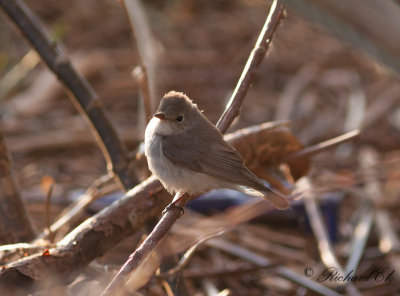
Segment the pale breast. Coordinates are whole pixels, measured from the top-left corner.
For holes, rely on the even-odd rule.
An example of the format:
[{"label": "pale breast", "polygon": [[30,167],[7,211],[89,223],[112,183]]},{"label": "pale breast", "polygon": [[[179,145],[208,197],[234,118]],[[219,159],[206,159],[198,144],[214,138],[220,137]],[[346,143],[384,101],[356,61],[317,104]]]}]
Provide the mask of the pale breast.
[{"label": "pale breast", "polygon": [[150,123],[146,129],[145,138],[145,153],[147,157],[148,165],[150,170],[161,182],[166,189],[171,193],[178,192],[186,192],[190,194],[196,194],[205,192],[209,190],[221,187],[220,180],[218,180],[213,177],[200,173],[195,172],[191,170],[174,164],[167,158],[165,156],[162,150],[162,136],[157,133],[157,122]]}]

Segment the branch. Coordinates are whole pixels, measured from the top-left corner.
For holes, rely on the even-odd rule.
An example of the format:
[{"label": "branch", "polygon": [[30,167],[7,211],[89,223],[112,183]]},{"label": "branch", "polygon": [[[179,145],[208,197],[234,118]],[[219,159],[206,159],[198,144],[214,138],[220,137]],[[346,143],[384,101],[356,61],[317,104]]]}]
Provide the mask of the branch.
[{"label": "branch", "polygon": [[[283,15],[283,5],[277,5],[278,0],[275,0],[272,5],[269,14],[260,34],[256,44],[250,55],[240,79],[228,105],[217,124],[217,126],[222,133],[225,133],[233,121],[239,114],[240,107],[249,88],[251,83],[254,78],[258,67],[266,53],[275,31]],[[156,247],[161,240],[167,233],[172,226],[181,215],[181,211],[178,207],[184,207],[190,198],[186,193],[183,198],[181,198],[176,202],[176,206],[169,209],[146,239],[143,242],[139,248],[134,251],[103,293],[103,295],[113,295],[117,289],[124,289],[126,277],[140,265],[144,260]]]},{"label": "branch", "polygon": [[38,287],[48,279],[49,269],[55,278],[66,282],[72,280],[79,272],[84,267],[94,259],[105,253],[126,237],[138,231],[147,223],[154,219],[169,202],[170,198],[159,181],[151,177],[130,191],[123,197],[97,214],[85,221],[71,232],[53,248],[44,253],[25,257],[2,268],[0,275],[0,294],[9,287],[29,288],[33,286]]},{"label": "branch", "polygon": [[[207,242],[207,246],[208,245],[223,251],[231,255],[236,256],[263,268],[272,267],[273,263],[267,258],[251,251],[243,248],[237,245],[231,243],[222,239],[214,239]],[[317,282],[311,280],[303,276],[299,276],[298,274],[287,268],[283,266],[279,266],[275,268],[276,274],[283,278],[287,279],[304,287],[322,295],[337,296],[341,295],[333,291]]]},{"label": "branch", "polygon": [[[123,198],[86,221],[68,235],[66,239],[56,245],[45,259],[40,254],[21,259],[16,263],[11,263],[0,272],[0,285],[4,286],[17,285],[24,287],[27,283],[22,280],[29,277],[35,282],[39,282],[45,278],[46,271],[38,269],[36,275],[31,272],[39,267],[42,261],[46,263],[46,268],[53,270],[53,274],[64,279],[74,278],[75,270],[80,270],[92,260],[106,252],[126,237],[142,228],[147,223],[155,218],[172,198],[162,189],[162,185],[152,177],[133,189]],[[274,140],[267,134],[268,130],[272,132],[282,128],[282,123],[256,125],[225,136],[226,140],[238,149],[257,135],[261,135],[267,141]],[[177,211],[172,218],[168,218],[172,222],[178,219],[181,211]],[[247,162],[253,157],[251,153],[242,153]],[[245,214],[243,210],[231,216],[237,219]],[[269,142],[257,142],[256,146],[270,145]],[[259,210],[268,204],[264,203],[256,207]],[[287,147],[283,147],[279,150],[287,151]],[[233,223],[234,218],[227,219]],[[12,279],[7,277],[13,275]]]},{"label": "branch", "polygon": [[333,148],[343,143],[351,141],[359,137],[360,136],[360,132],[359,130],[356,130],[349,132],[339,136],[317,144],[305,148],[293,153],[284,159],[288,162],[302,158],[307,158],[326,150]]},{"label": "branch", "polygon": [[[136,232],[159,215],[161,211],[171,200],[171,196],[164,190],[160,182],[153,177],[151,177],[130,191],[123,197],[102,211],[87,220],[71,232],[53,248],[49,250],[49,256],[38,254],[21,259],[8,265],[0,271],[0,288],[17,285],[23,288],[32,282],[40,287],[40,282],[46,280],[46,270],[52,270],[52,274],[63,280],[71,279],[84,267],[94,259],[102,255],[126,237]],[[269,125],[262,124],[258,126],[248,127],[250,133],[243,130],[227,135],[228,142],[237,147],[248,141],[252,134],[260,134],[260,131],[275,130],[280,127],[275,124]],[[171,225],[179,218],[181,211],[168,211],[164,219]],[[247,212],[242,211],[238,214],[232,215],[236,218],[243,217]],[[142,251],[137,256],[145,257]],[[257,206],[258,211],[264,207]],[[169,229],[160,229],[164,232]],[[242,142],[238,137],[242,137]],[[265,202],[265,206],[270,205]],[[232,222],[236,220],[228,219]],[[26,281],[27,277],[31,280]]]},{"label": "branch", "polygon": [[148,123],[152,114],[153,105],[152,103],[154,99],[156,91],[156,74],[155,76],[157,56],[155,52],[157,47],[155,44],[145,12],[140,2],[136,0],[124,0],[120,3],[124,7],[129,19],[134,38],[136,41],[136,46],[138,53],[139,66],[132,71],[132,76],[138,81],[143,104],[145,116],[145,122]]},{"label": "branch", "polygon": [[237,85],[222,115],[216,125],[222,133],[225,133],[235,118],[239,115],[242,104],[249,88],[257,73],[258,67],[266,54],[275,32],[280,22],[284,16],[284,7],[278,0],[274,0],[270,9],[270,12],[254,47],[247,61]]},{"label": "branch", "polygon": [[[318,243],[318,247],[321,259],[324,265],[328,268],[335,267],[341,275],[345,274],[344,270],[340,264],[335,254],[330,240],[328,235],[326,231],[326,227],[319,208],[318,207],[313,194],[312,193],[312,187],[311,183],[308,178],[303,178],[302,183],[303,188],[304,203],[307,214],[315,237]],[[361,294],[353,284],[348,282],[343,283],[334,283],[335,286],[340,287],[343,285],[348,294],[351,295],[360,296]]]},{"label": "branch", "polygon": [[361,211],[360,217],[355,227],[354,227],[351,244],[350,254],[347,261],[346,270],[346,274],[352,271],[356,272],[365,249],[368,238],[369,238],[376,211],[374,201],[378,200],[382,196],[378,179],[377,173],[374,169],[378,161],[376,154],[372,149],[366,148],[362,148],[359,155],[359,161],[365,181],[365,186],[364,195],[361,201],[359,202],[358,207]]},{"label": "branch", "polygon": [[129,162],[126,149],[118,137],[98,96],[85,79],[75,69],[71,64],[68,58],[57,44],[49,39],[40,23],[22,1],[18,0],[0,0],[0,5],[13,22],[14,22],[23,35],[37,51],[41,58],[62,83],[72,94],[71,98],[74,104],[86,121],[92,133],[96,139],[102,151],[107,163],[108,170],[113,171],[122,187],[127,190],[133,187],[138,183],[137,179],[132,170],[129,170]]},{"label": "branch", "polygon": [[78,197],[75,202],[72,203],[63,210],[60,214],[56,221],[36,237],[35,242],[42,239],[47,239],[53,233],[53,237],[64,227],[67,225],[72,225],[76,224],[86,208],[99,197],[117,190],[115,183],[106,188],[101,188],[104,184],[109,182],[114,177],[110,173],[95,180],[85,193]]},{"label": "branch", "polygon": [[16,182],[14,178],[6,145],[3,136],[1,129],[0,131],[0,211],[0,244],[5,244],[31,241],[35,236],[35,232],[24,204],[23,200],[20,195],[16,185]]}]

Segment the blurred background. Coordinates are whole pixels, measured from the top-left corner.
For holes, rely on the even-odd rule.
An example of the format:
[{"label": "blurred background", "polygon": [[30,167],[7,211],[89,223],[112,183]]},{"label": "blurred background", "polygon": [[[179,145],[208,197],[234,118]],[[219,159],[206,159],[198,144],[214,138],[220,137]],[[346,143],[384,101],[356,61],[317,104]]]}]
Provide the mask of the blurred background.
[{"label": "blurred background", "polygon": [[[340,260],[347,257],[358,219],[364,214],[358,210],[364,193],[354,193],[357,198],[342,198],[366,183],[360,157],[367,149],[374,159],[374,168],[379,169],[378,180],[382,196],[378,204],[390,216],[390,228],[396,236],[399,230],[400,188],[400,88],[398,72],[399,52],[395,50],[400,36],[397,27],[400,19],[397,1],[366,1],[363,10],[357,1],[338,4],[333,1],[287,1],[287,14],[276,33],[272,44],[248,93],[240,115],[229,131],[273,120],[290,120],[293,134],[307,146],[332,138],[352,130],[362,128],[359,140],[313,156],[310,174],[316,191],[321,190],[335,201],[331,216],[329,203],[320,202],[326,207],[332,228],[328,227]],[[16,31],[4,14],[0,14],[0,96],[1,124],[17,181],[37,229],[45,227],[43,178],[49,176],[56,182],[51,207],[53,217],[91,185],[95,179],[106,173],[105,161],[89,130],[59,83]],[[168,90],[182,91],[194,100],[212,122],[216,123],[230,97],[267,15],[271,2],[258,0],[212,1],[181,0],[161,1],[142,1],[151,33],[150,48],[143,49],[148,56],[146,62],[154,96],[153,109]],[[36,13],[53,39],[61,43],[75,66],[88,80],[98,94],[119,134],[133,153],[143,139],[144,128],[143,111],[137,80],[132,75],[132,71],[138,64],[138,51],[126,13],[118,1],[100,0],[72,1],[28,0],[25,4]],[[292,238],[296,241],[285,256],[269,251],[267,246],[255,244],[247,247],[262,253],[280,264],[290,265],[302,275],[304,267],[320,263],[316,244],[301,205],[290,214],[271,215],[265,219],[266,226],[247,229],[248,240],[256,239],[264,229],[284,232],[262,235],[280,238],[270,244],[277,246]],[[315,295],[302,290],[292,282],[257,271],[253,274],[239,273],[236,283],[231,277],[218,276],[212,283],[220,290],[225,288],[235,295]],[[379,247],[380,237],[376,232],[367,237],[367,250],[362,268],[368,269],[376,261],[389,265],[391,261]],[[360,287],[365,295],[394,295],[400,292],[399,280],[386,285],[373,283]],[[193,266],[233,259],[209,250],[202,250],[203,254],[193,261]],[[200,295],[209,295],[203,281],[191,279],[191,289]],[[147,287],[143,295],[164,295],[160,289]],[[127,246],[116,262],[122,261],[130,253]],[[376,6],[375,16],[367,8]],[[368,22],[377,30],[369,30]],[[232,234],[232,241],[241,239]]]}]

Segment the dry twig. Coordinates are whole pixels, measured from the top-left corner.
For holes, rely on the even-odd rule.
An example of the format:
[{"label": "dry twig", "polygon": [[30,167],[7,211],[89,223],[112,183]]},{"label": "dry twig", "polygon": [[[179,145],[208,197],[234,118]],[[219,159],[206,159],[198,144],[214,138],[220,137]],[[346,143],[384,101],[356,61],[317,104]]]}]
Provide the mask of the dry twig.
[{"label": "dry twig", "polygon": [[28,288],[35,284],[43,283],[47,279],[48,271],[51,270],[53,276],[66,281],[73,279],[81,269],[94,259],[102,255],[123,239],[137,231],[144,225],[152,220],[168,203],[170,199],[168,194],[163,189],[161,184],[153,177],[151,177],[130,191],[123,197],[99,213],[88,219],[70,233],[53,248],[42,254],[36,254],[11,263],[2,269],[0,273],[0,292],[8,287],[17,286],[21,288]]},{"label": "dry twig", "polygon": [[[321,259],[327,268],[334,268],[338,270],[338,274],[344,275],[345,273],[336,256],[332,247],[331,242],[327,233],[326,230],[325,224],[323,220],[322,215],[316,203],[313,195],[311,186],[310,181],[305,177],[301,182],[304,187],[304,194],[305,208],[315,237],[317,241]],[[352,283],[345,283],[345,288],[347,292],[351,295],[362,295],[357,289]],[[335,284],[336,285],[340,286],[343,284]]]},{"label": "dry twig", "polygon": [[249,88],[257,73],[258,67],[266,54],[275,32],[280,22],[284,16],[284,7],[279,1],[275,0],[272,4],[268,17],[264,25],[256,43],[247,61],[243,71],[235,89],[226,107],[224,112],[216,125],[222,133],[225,133],[235,118],[239,115],[242,104]]},{"label": "dry twig", "polygon": [[117,190],[116,185],[106,189],[106,191],[100,189],[101,186],[109,182],[113,178],[113,174],[107,174],[95,180],[91,186],[87,190],[84,194],[78,197],[76,201],[63,210],[58,219],[52,224],[48,223],[48,228],[36,237],[36,241],[41,239],[45,239],[53,234],[53,236],[64,226],[68,224],[73,224],[81,215],[84,210],[94,201],[100,196],[107,193]]},{"label": "dry twig", "polygon": [[[163,188],[160,182],[153,177],[151,177],[130,191],[122,198],[84,222],[69,234],[53,248],[48,251],[50,255],[44,257],[39,254],[21,259],[6,266],[0,273],[0,287],[17,284],[22,287],[29,284],[33,281],[39,283],[46,278],[46,270],[51,269],[53,275],[57,275],[66,280],[73,278],[77,272],[91,261],[109,250],[123,239],[139,230],[146,224],[153,220],[170,201],[171,197]],[[241,210],[240,214],[231,215],[236,219],[230,219],[233,224],[254,217],[254,213],[249,213]],[[271,209],[271,205],[260,200],[264,204],[256,206],[258,213],[262,210]],[[240,143],[234,133],[228,137]],[[247,134],[241,131],[244,140]],[[31,282],[22,282],[29,277]],[[256,128],[251,126],[252,131],[257,132]],[[180,210],[178,210],[176,220],[180,215]],[[55,225],[61,223],[60,219]]]},{"label": "dry twig", "polygon": [[192,256],[194,255],[196,250],[208,240],[224,234],[228,229],[225,229],[212,234],[206,235],[197,240],[185,253],[182,257],[177,265],[173,268],[167,271],[158,274],[159,277],[167,277],[172,275],[175,274],[183,269],[189,261]]},{"label": "dry twig", "polygon": [[343,143],[345,143],[353,140],[359,137],[360,133],[359,129],[349,132],[339,136],[320,143],[307,147],[292,154],[288,156],[285,160],[286,161],[292,161],[296,159],[308,157],[310,157],[321,152],[335,147]]},{"label": "dry twig", "polygon": [[[364,251],[371,227],[374,221],[377,228],[377,233],[380,239],[379,244],[380,251],[385,254],[388,254],[389,259],[388,261],[395,271],[400,267],[400,259],[398,253],[400,246],[399,239],[393,227],[393,223],[390,222],[390,217],[388,212],[379,206],[383,199],[382,187],[379,180],[379,175],[376,171],[376,166],[379,161],[378,154],[376,151],[371,148],[364,148],[360,154],[359,161],[363,170],[365,181],[365,191],[366,198],[363,199],[367,213],[361,216],[360,221],[355,230],[355,235],[356,237],[351,258],[355,257],[352,261],[351,269],[355,270]],[[398,272],[394,275],[399,278]]]},{"label": "dry twig", "polygon": [[123,189],[127,190],[133,187],[138,183],[137,179],[132,170],[129,170],[129,161],[125,147],[118,137],[98,96],[88,83],[75,69],[71,64],[68,58],[57,44],[51,41],[44,31],[43,27],[21,0],[0,0],[0,5],[6,13],[19,29],[24,37],[31,43],[32,47],[36,49],[42,59],[50,69],[73,95],[73,102],[84,118],[97,141],[107,162],[108,170],[113,171]]},{"label": "dry twig", "polygon": [[47,189],[46,187],[47,192],[46,195],[45,212],[46,220],[45,218],[46,223],[46,227],[49,234],[49,238],[50,242],[53,242],[54,238],[54,234],[51,230],[51,218],[50,211],[51,199],[54,187],[54,181],[50,176],[49,179],[47,179],[49,183],[44,185],[48,187]]},{"label": "dry twig", "polygon": [[19,62],[19,63],[12,68],[5,76],[0,79],[0,101],[3,101],[6,96],[17,86],[30,71],[36,67],[40,60],[36,52],[31,49]]},{"label": "dry twig", "polygon": [[125,0],[120,3],[122,3],[129,18],[133,34],[136,41],[136,46],[138,51],[139,65],[133,70],[132,75],[138,80],[144,108],[146,123],[150,120],[152,111],[152,104],[156,91],[155,70],[156,56],[155,52],[156,48],[152,35],[150,32],[149,22],[147,20],[145,11],[138,0]]},{"label": "dry twig", "polygon": [[[221,239],[214,239],[207,242],[207,245],[214,247],[241,258],[258,266],[265,268],[270,267],[273,265],[270,260],[260,255],[238,246]],[[286,267],[278,266],[275,271],[278,275],[289,280],[307,288],[316,292],[322,295],[339,296],[341,295],[322,285],[307,278],[300,276]]]}]

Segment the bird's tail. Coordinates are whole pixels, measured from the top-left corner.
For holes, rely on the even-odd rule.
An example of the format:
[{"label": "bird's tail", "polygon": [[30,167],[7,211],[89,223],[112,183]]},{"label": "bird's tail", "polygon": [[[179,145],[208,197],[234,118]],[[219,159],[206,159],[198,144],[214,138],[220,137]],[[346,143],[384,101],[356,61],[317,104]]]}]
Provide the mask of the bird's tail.
[{"label": "bird's tail", "polygon": [[281,210],[285,210],[289,208],[290,206],[290,204],[288,200],[285,195],[271,188],[268,188],[268,191],[262,191],[263,195],[262,197],[268,200],[277,208]]},{"label": "bird's tail", "polygon": [[284,210],[288,209],[290,206],[290,204],[286,196],[283,194],[274,189],[270,188],[267,187],[262,184],[258,184],[255,186],[251,187],[243,186],[240,191],[250,195],[262,197],[266,199],[272,203],[277,209]]}]

